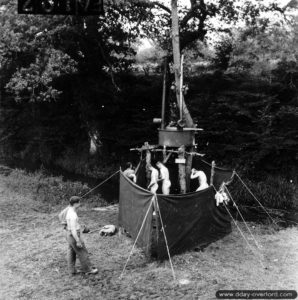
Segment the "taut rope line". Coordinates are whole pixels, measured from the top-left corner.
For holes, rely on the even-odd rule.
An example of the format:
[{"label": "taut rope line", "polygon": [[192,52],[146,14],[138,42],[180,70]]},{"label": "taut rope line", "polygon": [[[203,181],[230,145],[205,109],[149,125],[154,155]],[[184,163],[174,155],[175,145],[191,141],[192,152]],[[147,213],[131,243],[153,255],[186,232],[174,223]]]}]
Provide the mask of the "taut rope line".
[{"label": "taut rope line", "polygon": [[121,171],[119,170],[117,171],[106,179],[90,190],[82,196],[80,197],[83,198],[90,193],[99,187],[110,179],[114,176],[119,172]]},{"label": "taut rope line", "polygon": [[226,186],[223,187],[226,189],[226,190],[233,203],[237,210],[237,211],[239,214],[245,225],[252,237],[258,249],[261,250],[261,247],[255,238],[249,227],[246,222],[244,218],[237,205],[233,199],[233,198],[231,194]]},{"label": "taut rope line", "polygon": [[[223,202],[224,205],[228,213],[232,219],[237,228],[244,239],[251,250],[255,255],[255,252],[252,246],[251,246],[246,238],[243,233],[241,229],[238,225],[236,221],[234,219],[232,215],[227,207],[227,205]],[[265,268],[265,267],[261,259],[260,258],[260,262],[263,268]]]},{"label": "taut rope line", "polygon": [[121,274],[119,278],[121,279],[125,271],[127,265],[133,252],[135,246],[142,230],[145,223],[145,221],[147,217],[151,207],[153,203],[153,197],[152,199],[149,206],[145,216],[142,223],[141,227],[135,240],[132,248],[130,252],[128,257]]},{"label": "taut rope line", "polygon": [[158,201],[156,195],[155,198],[158,210],[158,213],[160,217],[162,228],[163,233],[164,235],[167,251],[169,258],[169,260],[171,268],[174,281],[176,281],[176,278],[173,266],[171,257],[166,236],[163,223],[161,215],[159,206]]},{"label": "taut rope line", "polygon": [[252,196],[259,204],[263,209],[275,225],[278,225],[275,221],[271,216],[269,213],[261,203],[252,192],[248,187],[243,181],[240,177],[236,171],[235,173],[236,175],[241,182],[246,188],[248,191]]},{"label": "taut rope line", "polygon": [[[225,203],[224,201],[223,204],[228,213],[236,226],[242,236],[249,247],[253,253],[254,254],[255,254],[255,250],[254,249],[250,244],[243,233],[241,229],[238,225],[237,223],[230,212],[226,204]],[[261,259],[260,258],[260,262],[263,268],[265,268],[265,267]],[[212,186],[214,189],[216,193],[217,191],[213,184]]]}]

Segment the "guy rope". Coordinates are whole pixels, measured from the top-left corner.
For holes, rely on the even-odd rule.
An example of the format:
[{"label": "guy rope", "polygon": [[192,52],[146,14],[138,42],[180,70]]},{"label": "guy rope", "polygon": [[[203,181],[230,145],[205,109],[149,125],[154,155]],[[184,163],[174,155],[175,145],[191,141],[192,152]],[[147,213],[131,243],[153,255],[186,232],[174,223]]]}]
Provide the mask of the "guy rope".
[{"label": "guy rope", "polygon": [[93,191],[98,188],[114,176],[120,172],[120,170],[117,171],[110,176],[106,179],[93,188],[83,195],[80,197],[83,198],[89,194]]},{"label": "guy rope", "polygon": [[276,226],[277,224],[266,209],[256,197],[249,188],[240,177],[238,173],[236,171],[235,174],[243,185],[251,195],[258,203],[269,217]]}]

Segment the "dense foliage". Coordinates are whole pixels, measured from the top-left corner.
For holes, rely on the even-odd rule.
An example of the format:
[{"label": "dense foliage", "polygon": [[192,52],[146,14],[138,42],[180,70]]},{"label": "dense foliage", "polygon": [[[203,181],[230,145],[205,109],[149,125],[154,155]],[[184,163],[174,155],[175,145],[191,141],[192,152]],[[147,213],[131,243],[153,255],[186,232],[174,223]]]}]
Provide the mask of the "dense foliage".
[{"label": "dense foliage", "polygon": [[[151,120],[160,116],[160,106],[162,90],[162,76],[159,68],[162,57],[154,57],[159,53],[171,55],[170,30],[170,9],[160,2],[138,1],[108,6],[104,17],[70,17],[20,16],[16,14],[16,1],[1,1],[0,14],[0,72],[1,80],[0,139],[2,156],[34,161],[38,164],[57,164],[70,171],[101,176],[103,170],[109,173],[112,165],[128,158],[129,147],[141,145],[145,141],[156,143],[156,127]],[[190,85],[186,100],[193,117],[204,130],[197,138],[199,151],[207,153],[207,159],[214,159],[227,165],[243,169],[249,175],[255,178],[265,175],[260,171],[285,174],[294,179],[297,164],[298,130],[297,92],[298,82],[297,24],[295,18],[283,15],[283,10],[275,5],[264,6],[258,1],[190,1],[190,7],[180,6],[181,49],[185,55],[185,80]],[[139,39],[146,35],[155,42],[157,52],[140,53],[136,56]],[[89,157],[90,135],[96,134],[102,145],[97,156]],[[145,72],[145,77],[134,71],[135,56]],[[267,14],[275,10],[277,19],[272,21]],[[151,75],[148,71],[148,63],[157,67]]]},{"label": "dense foliage", "polygon": [[[4,183],[6,188],[22,195],[32,197],[36,202],[42,212],[51,212],[52,208],[58,205],[68,205],[69,198],[74,195],[78,195],[82,196],[91,189],[85,184],[75,181],[66,181],[61,177],[50,176],[49,174],[45,174],[42,170],[32,173],[28,173],[21,170],[15,169],[7,176],[3,178]],[[95,195],[91,193],[84,198],[84,203],[96,206],[104,206],[108,204],[98,193]]]}]

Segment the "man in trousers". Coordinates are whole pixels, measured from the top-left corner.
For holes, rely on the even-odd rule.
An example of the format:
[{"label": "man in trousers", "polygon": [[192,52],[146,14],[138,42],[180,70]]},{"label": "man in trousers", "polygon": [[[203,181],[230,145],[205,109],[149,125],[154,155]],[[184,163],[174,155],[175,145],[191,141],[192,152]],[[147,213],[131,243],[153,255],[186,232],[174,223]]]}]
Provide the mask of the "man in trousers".
[{"label": "man in trousers", "polygon": [[98,273],[98,270],[92,266],[89,257],[88,252],[82,239],[81,227],[79,223],[79,219],[77,214],[77,210],[80,206],[80,202],[81,198],[77,196],[70,197],[69,206],[66,213],[66,236],[68,243],[68,251],[67,255],[68,269],[70,274],[73,275],[80,272],[76,270],[75,265],[77,256],[80,261],[81,265],[80,273],[90,274],[94,274]]}]

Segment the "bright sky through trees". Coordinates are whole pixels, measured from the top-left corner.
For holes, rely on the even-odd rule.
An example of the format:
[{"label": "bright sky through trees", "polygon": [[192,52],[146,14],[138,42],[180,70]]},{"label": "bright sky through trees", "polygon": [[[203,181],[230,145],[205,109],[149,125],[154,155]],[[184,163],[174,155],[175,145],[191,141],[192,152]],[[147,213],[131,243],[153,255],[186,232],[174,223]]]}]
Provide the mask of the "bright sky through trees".
[{"label": "bright sky through trees", "polygon": [[[262,3],[266,5],[272,3],[277,3],[279,6],[284,7],[292,0],[260,0],[262,1],[255,0],[251,0],[251,2],[256,2]],[[154,47],[154,43],[148,39],[145,38],[140,41],[141,43],[139,47],[138,46],[138,51],[143,51],[141,50],[152,48]],[[190,0],[178,0],[178,6],[183,6],[190,7]],[[170,8],[171,4],[171,0],[159,0],[158,2],[162,3],[168,7]],[[216,20],[212,20],[213,25],[221,27],[225,25],[221,24],[215,19]],[[245,0],[235,0],[235,2],[239,2],[240,4]],[[276,19],[276,18],[277,17],[272,15],[271,20]],[[209,2],[215,1],[213,0],[205,0],[206,3]],[[213,34],[213,38],[212,36],[211,39],[216,39],[216,38]],[[274,14],[271,12],[269,12],[269,14]]]}]

